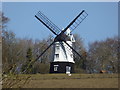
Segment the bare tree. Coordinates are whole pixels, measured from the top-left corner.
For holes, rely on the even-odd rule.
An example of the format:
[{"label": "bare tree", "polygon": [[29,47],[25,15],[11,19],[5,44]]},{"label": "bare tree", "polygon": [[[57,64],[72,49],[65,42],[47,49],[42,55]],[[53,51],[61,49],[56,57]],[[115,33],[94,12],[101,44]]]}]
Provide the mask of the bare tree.
[{"label": "bare tree", "polygon": [[75,42],[74,44],[73,42],[74,48],[82,57],[81,59],[78,55],[77,55],[74,53],[75,67],[75,72],[78,73],[84,73],[85,71],[86,66],[85,61],[86,63],[86,57],[87,53],[85,48],[84,45],[82,38],[77,34],[74,34]]},{"label": "bare tree", "polygon": [[97,41],[93,43],[90,44],[89,47],[88,55],[87,60],[87,70],[92,73],[93,72],[100,72],[100,70],[105,70],[110,73],[110,72],[115,73],[119,72],[118,71],[118,64],[117,66],[118,60],[118,37],[113,37],[115,38],[107,38],[107,39],[103,41],[99,41],[99,42]]}]

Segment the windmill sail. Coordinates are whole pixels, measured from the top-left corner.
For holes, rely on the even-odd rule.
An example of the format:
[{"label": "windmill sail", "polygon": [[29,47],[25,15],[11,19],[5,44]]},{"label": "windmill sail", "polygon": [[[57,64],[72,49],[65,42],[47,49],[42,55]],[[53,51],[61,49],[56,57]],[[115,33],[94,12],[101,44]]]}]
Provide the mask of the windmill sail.
[{"label": "windmill sail", "polygon": [[89,15],[84,11],[76,20],[69,28],[70,28],[71,32],[76,28],[77,28],[80,23]]},{"label": "windmill sail", "polygon": [[56,41],[53,41],[42,53],[34,60],[36,61],[49,49],[54,43]]},{"label": "windmill sail", "polygon": [[82,55],[81,55],[74,49],[65,41],[64,41],[75,53],[81,58],[83,58]]},{"label": "windmill sail", "polygon": [[[86,10],[83,10],[71,23],[60,33],[64,33],[69,27],[71,30],[73,30],[86,18],[88,14],[84,11]],[[80,19],[81,17],[81,21]],[[70,28],[70,27],[71,27],[72,28]]]},{"label": "windmill sail", "polygon": [[60,29],[52,22],[42,13],[39,11],[35,16],[38,20],[44,24],[49,30],[50,28],[50,32],[51,31],[56,35],[58,35],[61,31],[61,29]]}]

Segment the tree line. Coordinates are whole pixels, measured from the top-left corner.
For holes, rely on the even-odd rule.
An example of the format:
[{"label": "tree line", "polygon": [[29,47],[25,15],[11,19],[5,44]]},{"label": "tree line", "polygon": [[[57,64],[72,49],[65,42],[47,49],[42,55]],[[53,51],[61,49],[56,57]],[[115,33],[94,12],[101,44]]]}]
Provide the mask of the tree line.
[{"label": "tree line", "polygon": [[[14,32],[10,31],[7,26],[7,22],[9,22],[9,18],[5,16],[4,15],[1,11],[0,13],[1,17],[2,18],[0,24],[1,22],[2,36],[2,72],[5,74],[28,74],[45,73],[49,73],[49,68],[51,60],[52,54],[52,47],[40,58],[37,61],[36,59],[43,51],[43,50],[47,48],[53,40],[52,36],[48,36],[48,38],[41,40],[34,40],[26,38],[20,39],[22,38],[17,38]],[[76,41],[74,44],[74,49],[79,53],[80,53],[83,58],[82,59],[77,55],[74,52],[75,68],[75,73],[98,73],[102,70],[104,70],[108,72],[109,73],[118,73],[118,53],[119,51],[118,36],[108,38],[102,41],[96,41],[92,43],[89,44],[89,47],[87,51],[85,47],[82,39],[79,35],[75,34],[74,35]]]}]

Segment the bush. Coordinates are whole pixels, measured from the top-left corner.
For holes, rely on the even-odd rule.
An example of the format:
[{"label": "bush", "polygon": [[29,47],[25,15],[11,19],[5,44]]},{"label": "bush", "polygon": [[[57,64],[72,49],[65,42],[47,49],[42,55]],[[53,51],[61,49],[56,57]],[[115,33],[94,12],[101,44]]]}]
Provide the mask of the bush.
[{"label": "bush", "polygon": [[36,62],[33,67],[33,72],[34,74],[39,73],[44,74],[49,73],[49,66],[51,65],[42,63],[39,62]]},{"label": "bush", "polygon": [[74,68],[75,73],[85,73],[87,72],[83,69],[74,67],[76,68]]}]

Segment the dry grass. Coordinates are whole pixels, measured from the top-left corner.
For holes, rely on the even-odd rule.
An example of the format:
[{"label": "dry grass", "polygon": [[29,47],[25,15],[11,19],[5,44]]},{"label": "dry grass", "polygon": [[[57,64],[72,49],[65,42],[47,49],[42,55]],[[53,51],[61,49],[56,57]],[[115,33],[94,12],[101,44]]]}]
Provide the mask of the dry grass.
[{"label": "dry grass", "polygon": [[[65,74],[37,74],[33,75],[19,75],[18,78],[15,79],[14,76],[6,78],[9,79],[3,82],[3,87],[6,87],[6,83],[11,82],[12,79],[15,83],[15,81],[19,81],[20,82],[15,84],[11,87],[29,88],[118,88],[118,75],[116,74],[72,74],[72,76],[68,76]],[[26,78],[29,76],[30,76],[30,78]],[[26,80],[27,79],[29,80]]]}]

